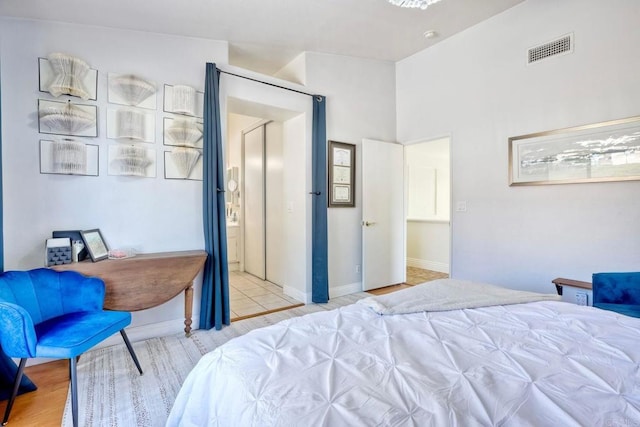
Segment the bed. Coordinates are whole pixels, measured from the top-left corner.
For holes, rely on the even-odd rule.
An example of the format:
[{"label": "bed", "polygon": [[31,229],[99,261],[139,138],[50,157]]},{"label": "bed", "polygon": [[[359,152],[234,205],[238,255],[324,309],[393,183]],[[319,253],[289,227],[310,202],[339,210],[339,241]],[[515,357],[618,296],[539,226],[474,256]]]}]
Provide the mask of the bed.
[{"label": "bed", "polygon": [[483,284],[444,279],[375,298],[368,298],[340,309],[294,318],[238,337],[203,357],[182,385],[167,422],[168,426],[585,426],[619,426],[640,425],[640,319],[558,301],[555,296],[503,289]]}]

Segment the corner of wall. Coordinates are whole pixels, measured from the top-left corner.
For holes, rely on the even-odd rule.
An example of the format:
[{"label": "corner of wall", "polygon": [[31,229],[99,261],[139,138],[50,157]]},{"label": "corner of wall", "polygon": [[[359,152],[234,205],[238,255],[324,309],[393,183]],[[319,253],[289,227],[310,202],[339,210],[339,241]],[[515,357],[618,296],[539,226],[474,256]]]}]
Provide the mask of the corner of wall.
[{"label": "corner of wall", "polygon": [[274,74],[274,77],[285,80],[302,85],[306,85],[306,57],[307,53],[303,52]]}]

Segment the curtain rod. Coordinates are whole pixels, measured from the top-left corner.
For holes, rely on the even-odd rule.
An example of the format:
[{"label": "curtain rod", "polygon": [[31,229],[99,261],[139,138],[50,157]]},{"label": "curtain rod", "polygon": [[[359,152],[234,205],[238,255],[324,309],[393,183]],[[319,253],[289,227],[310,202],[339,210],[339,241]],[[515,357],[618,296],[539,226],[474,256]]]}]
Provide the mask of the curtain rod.
[{"label": "curtain rod", "polygon": [[319,100],[323,99],[321,95],[313,94],[298,90],[263,81],[253,78],[233,73],[217,68],[217,70],[221,73],[241,78],[256,82],[267,85],[275,87],[302,94],[313,97],[318,97]]}]

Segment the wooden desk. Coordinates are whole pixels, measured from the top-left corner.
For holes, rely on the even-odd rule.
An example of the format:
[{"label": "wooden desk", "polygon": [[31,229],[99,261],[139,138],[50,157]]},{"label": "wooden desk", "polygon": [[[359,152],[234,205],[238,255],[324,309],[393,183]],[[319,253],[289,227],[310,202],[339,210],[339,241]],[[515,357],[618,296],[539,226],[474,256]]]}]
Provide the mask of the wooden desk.
[{"label": "wooden desk", "polygon": [[556,287],[558,295],[563,295],[563,286],[567,286],[590,290],[592,289],[592,284],[589,282],[575,280],[563,278],[557,278],[551,281]]},{"label": "wooden desk", "polygon": [[72,270],[87,276],[95,276],[100,278],[105,282],[106,290],[104,308],[109,310],[124,311],[138,311],[157,306],[173,298],[184,290],[185,296],[185,335],[190,336],[192,320],[193,290],[193,281],[198,273],[202,270],[207,257],[206,252],[201,250],[142,254],[131,258],[114,260],[110,259],[96,262],[87,261],[50,267],[59,271]]}]

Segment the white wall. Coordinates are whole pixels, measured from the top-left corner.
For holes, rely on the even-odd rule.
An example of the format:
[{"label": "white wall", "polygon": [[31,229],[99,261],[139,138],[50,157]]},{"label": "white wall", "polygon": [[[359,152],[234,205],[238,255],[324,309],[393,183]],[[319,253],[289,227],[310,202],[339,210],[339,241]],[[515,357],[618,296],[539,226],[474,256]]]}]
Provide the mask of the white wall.
[{"label": "white wall", "polygon": [[[452,277],[486,281],[509,287],[553,292],[552,279],[559,276],[589,281],[593,272],[637,270],[640,257],[640,182],[508,187],[507,137],[639,115],[640,86],[638,82],[640,30],[636,20],[640,14],[640,2],[633,0],[598,1],[594,0],[529,0],[397,64],[397,123],[399,141],[409,141],[446,134],[452,135],[452,191],[454,201],[467,201],[468,212],[453,212],[453,240]],[[525,65],[526,49],[571,32],[575,34],[575,52],[530,66]]]},{"label": "white wall", "polygon": [[[162,90],[157,93],[156,128],[156,143],[150,146],[157,150],[157,178],[138,178],[107,175],[107,147],[117,142],[106,139],[107,73],[133,73],[155,82],[161,90],[164,84],[189,84],[203,91],[205,62],[227,62],[227,43],[216,41],[39,21],[17,20],[1,18],[0,25],[2,66],[3,198],[4,203],[5,265],[6,269],[25,269],[43,266],[43,244],[53,230],[100,228],[110,247],[134,247],[143,253],[204,248],[202,228],[202,185],[200,181],[165,180],[163,170],[162,117],[170,115],[162,112]],[[96,177],[45,175],[39,173],[39,140],[52,138],[38,133],[37,98],[53,99],[49,94],[38,92],[38,58],[57,51],[62,51],[81,57],[98,71],[98,101],[77,101],[98,106],[98,137],[84,140],[100,146],[100,175]],[[184,301],[181,295],[161,307],[134,313],[132,325],[137,326],[160,322],[158,334],[182,331]],[[196,286],[193,323],[197,326],[200,301],[200,287]]]},{"label": "white wall", "polygon": [[[405,146],[405,176],[405,185],[407,189],[407,202],[409,206],[407,210],[408,219],[437,220],[449,221],[450,217],[450,157],[449,153],[450,147],[449,137],[436,140],[418,143]],[[429,177],[423,175],[426,171],[433,174]]]},{"label": "white wall", "polygon": [[409,220],[407,223],[407,266],[414,267],[436,271],[449,274],[450,268],[449,258],[450,254],[450,226],[449,222],[439,221],[421,221]]},{"label": "white wall", "polygon": [[[363,138],[391,141],[395,140],[395,67],[393,63],[334,55],[306,52],[306,83],[313,91],[327,96],[326,116],[327,124],[327,139],[360,145]],[[361,195],[361,158],[357,148],[356,153],[356,208],[333,208],[328,210],[329,274],[330,298],[362,290],[361,274],[356,272],[355,266],[362,264]]]}]

